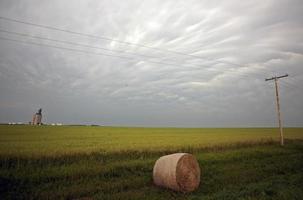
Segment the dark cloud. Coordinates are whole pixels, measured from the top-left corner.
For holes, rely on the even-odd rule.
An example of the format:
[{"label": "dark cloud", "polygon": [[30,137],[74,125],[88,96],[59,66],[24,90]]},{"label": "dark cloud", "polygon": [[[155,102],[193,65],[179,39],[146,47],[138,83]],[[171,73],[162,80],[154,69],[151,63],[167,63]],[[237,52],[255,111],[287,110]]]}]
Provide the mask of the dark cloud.
[{"label": "dark cloud", "polygon": [[76,1],[72,3],[59,1],[17,1],[1,0],[0,5],[1,16],[42,24],[94,35],[107,37],[126,42],[143,44],[156,48],[182,52],[193,56],[188,56],[105,40],[76,35],[0,20],[0,29],[108,48],[126,53],[115,53],[102,50],[46,41],[37,40],[0,32],[0,37],[3,37],[93,52],[134,58],[129,60],[106,56],[81,53],[53,48],[22,44],[0,40],[0,122],[17,121],[29,121],[33,112],[40,107],[44,108],[45,122],[80,123],[95,123],[108,125],[181,126],[274,126],[276,121],[274,88],[272,83],[263,81],[268,77],[288,73],[290,77],[280,81],[282,110],[284,121],[287,126],[303,126],[303,106],[302,102],[303,76],[302,64],[303,60],[303,19],[301,15],[303,4],[301,0],[279,1],[272,0],[260,3],[253,1],[177,1],[173,0],[165,1]]}]

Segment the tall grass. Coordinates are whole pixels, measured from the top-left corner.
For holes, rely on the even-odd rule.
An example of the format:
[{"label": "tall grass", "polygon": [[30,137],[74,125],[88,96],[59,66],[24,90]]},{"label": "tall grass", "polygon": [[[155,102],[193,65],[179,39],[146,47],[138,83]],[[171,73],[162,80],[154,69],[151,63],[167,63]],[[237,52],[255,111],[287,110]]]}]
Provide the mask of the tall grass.
[{"label": "tall grass", "polygon": [[303,141],[287,141],[287,146],[281,147],[275,143],[254,143],[254,145],[245,143],[232,146],[224,146],[220,148],[192,149],[200,164],[202,171],[201,184],[198,190],[193,193],[186,195],[155,187],[152,182],[152,170],[154,163],[158,157],[166,152],[156,152],[140,156],[140,153],[123,152],[104,155],[103,153],[80,154],[74,154],[56,157],[46,157],[26,158],[16,157],[12,159],[0,159],[0,195],[5,199],[75,199],[79,198],[98,199],[240,199],[295,199],[298,195],[303,195],[302,186],[303,176],[302,172],[303,164]]}]

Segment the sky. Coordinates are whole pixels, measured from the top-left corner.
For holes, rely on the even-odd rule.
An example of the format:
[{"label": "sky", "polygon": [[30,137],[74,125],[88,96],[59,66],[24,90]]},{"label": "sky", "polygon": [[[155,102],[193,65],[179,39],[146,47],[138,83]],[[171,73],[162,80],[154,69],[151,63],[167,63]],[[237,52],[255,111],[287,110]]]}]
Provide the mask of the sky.
[{"label": "sky", "polygon": [[279,79],[280,100],[283,124],[287,126],[303,126],[303,0],[280,0],[252,1],[233,0],[225,1],[187,0],[145,0],[81,0],[70,1],[52,0],[0,0],[0,122],[29,122],[36,111],[42,107],[43,123],[84,124],[97,124],[111,126],[186,127],[268,127],[277,126],[275,86],[273,81],[265,81],[266,78],[288,74],[287,78]]}]

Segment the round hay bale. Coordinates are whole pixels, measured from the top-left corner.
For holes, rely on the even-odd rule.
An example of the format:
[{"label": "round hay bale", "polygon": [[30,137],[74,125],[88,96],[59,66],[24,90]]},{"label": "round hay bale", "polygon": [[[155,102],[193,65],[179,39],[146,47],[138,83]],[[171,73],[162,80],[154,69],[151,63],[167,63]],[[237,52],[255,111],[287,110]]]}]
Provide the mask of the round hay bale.
[{"label": "round hay bale", "polygon": [[176,153],[160,157],[156,162],[153,169],[153,180],[155,185],[162,187],[169,188],[176,191],[189,192],[193,191],[198,188],[200,181],[200,168],[198,163],[196,159],[193,155],[186,153]]}]

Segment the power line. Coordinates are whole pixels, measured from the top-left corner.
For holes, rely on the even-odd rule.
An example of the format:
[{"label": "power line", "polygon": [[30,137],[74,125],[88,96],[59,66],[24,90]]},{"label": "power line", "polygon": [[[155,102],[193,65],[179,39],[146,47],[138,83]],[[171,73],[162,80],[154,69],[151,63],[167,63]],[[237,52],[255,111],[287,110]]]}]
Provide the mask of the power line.
[{"label": "power line", "polygon": [[[98,49],[112,52],[125,53],[132,55],[141,56],[149,58],[157,59],[157,57],[140,54],[127,52],[123,51],[109,49],[97,46],[95,46],[84,44],[72,42],[64,40],[60,40],[56,39],[48,38],[40,36],[35,36],[24,33],[17,32],[13,31],[3,30],[5,29],[0,29],[0,32],[2,32],[10,34],[18,35],[23,37],[27,37],[37,39],[49,41],[72,45],[84,47],[89,48]],[[200,67],[203,65],[191,64],[186,64],[189,66]],[[236,73],[236,71],[234,71],[231,69],[224,69],[227,71],[232,73]],[[259,73],[253,72],[249,72],[248,73],[257,75],[258,76],[262,75]],[[167,60],[166,58],[165,60]]]},{"label": "power line", "polygon": [[[243,67],[243,65],[231,62],[225,61],[216,60],[211,58],[206,58],[194,55],[167,49],[163,49],[155,47],[147,46],[149,45],[135,43],[127,42],[110,38],[109,37],[99,36],[74,31],[66,29],[64,29],[52,26],[40,24],[14,19],[6,17],[0,16],[0,19],[12,22],[24,24],[37,27],[53,30],[67,33],[77,35],[103,40],[112,41],[123,44],[135,46],[142,47],[159,51],[172,53],[175,54],[205,60],[212,61],[216,63],[220,63],[225,64],[241,67]],[[100,47],[92,46],[84,44],[80,44],[72,42],[53,39],[45,38],[42,38],[46,40],[46,39],[50,41],[58,42],[75,45],[91,48],[101,49],[106,51],[110,49],[108,49]],[[113,50],[109,50],[114,52],[114,51],[123,53],[127,53],[140,56],[156,58],[156,57],[149,56],[145,55],[132,53],[123,51]],[[163,64],[176,66],[180,66],[181,65],[177,65],[166,63],[150,61],[145,61],[147,62],[159,64]],[[251,74],[262,75],[255,72],[247,72]],[[38,39],[43,39],[39,36],[33,36]],[[235,72],[231,69],[224,70],[226,71]],[[13,33],[12,31],[2,31],[9,33],[7,32]],[[67,50],[72,50],[69,48],[64,48]],[[82,52],[86,53],[90,53],[88,52],[84,51]],[[114,55],[107,55],[110,56],[115,57]],[[52,45],[50,45],[54,48],[57,48]],[[21,34],[26,35],[28,34],[25,34],[21,33]],[[77,50],[75,50],[79,52],[81,51]],[[121,56],[116,56],[116,57],[120,57]],[[189,65],[193,65],[191,64],[186,64]],[[90,52],[94,54],[96,53]],[[27,35],[30,37],[32,36]],[[201,67],[201,65],[198,66]]]},{"label": "power line", "polygon": [[[54,48],[64,50],[76,52],[80,53],[96,55],[100,56],[107,56],[112,57],[134,61],[138,62],[140,61],[133,59],[135,58],[119,56],[115,55],[100,53],[93,52],[89,51],[80,50],[78,49],[68,48],[60,46],[45,44],[33,42],[27,41],[18,40],[9,38],[1,37],[0,36],[0,40],[10,41],[11,42],[28,44],[38,46]],[[175,66],[179,67],[182,65],[177,65],[169,63],[158,62],[150,61],[143,61],[146,62],[157,64]],[[238,74],[238,78],[242,76],[243,77],[247,78],[251,78],[250,76],[243,74],[242,75],[240,71],[240,74]],[[237,71],[232,71],[229,69],[224,71],[229,71],[232,73]]]},{"label": "power line", "polygon": [[60,40],[49,38],[39,36],[35,36],[23,33],[11,31],[6,30],[2,29],[0,29],[0,32],[2,32],[17,35],[21,36],[26,37],[37,39],[44,40],[61,43],[65,43],[66,44],[79,46],[89,48],[98,49],[108,51],[121,53],[125,53],[133,55],[135,55],[152,58],[156,58],[156,57],[140,54],[135,53],[127,52],[120,50],[114,50],[97,46],[95,46],[84,44],[77,43],[63,40]]},{"label": "power line", "polygon": [[[10,41],[11,42],[28,44],[36,46],[48,47],[58,49],[64,50],[81,53],[88,54],[90,54],[100,56],[106,56],[118,58],[127,60],[139,62],[139,60],[135,60],[135,59],[130,57],[126,57],[108,54],[92,52],[90,51],[86,51],[72,48],[68,48],[60,46],[45,44],[27,41],[18,40],[9,38],[1,37],[0,35],[0,40]],[[157,62],[153,61],[145,61],[144,59],[144,62],[146,62],[163,65],[167,65],[180,67],[183,65],[178,65],[170,63]],[[239,78],[240,77],[251,78],[250,76],[243,74],[239,73],[237,77]],[[236,71],[233,71],[229,69],[228,69],[224,71],[228,71],[232,73],[236,73]]]},{"label": "power line", "polygon": [[[0,37],[0,40],[4,40],[18,43],[22,43],[29,44],[37,46],[43,46],[48,47],[65,50],[88,54],[99,55],[112,57],[116,57],[117,58],[130,60],[138,62],[142,60],[135,60],[135,59],[130,57],[126,57],[115,55],[100,53],[99,53],[88,51],[81,50],[77,49],[69,48],[53,45],[37,43],[35,42],[25,41],[13,39],[2,37]],[[178,65],[170,63],[157,62],[153,61],[145,60],[143,61],[146,62],[157,64],[175,66],[179,67],[182,65]]]},{"label": "power line", "polygon": [[[129,52],[120,50],[115,50],[101,47],[97,46],[94,46],[86,44],[77,43],[69,41],[64,40],[60,40],[51,38],[48,38],[40,36],[29,35],[29,34],[12,31],[4,30],[5,29],[0,29],[0,32],[9,33],[7,34],[12,34],[20,36],[25,37],[36,39],[43,40],[60,43],[71,45],[79,46],[87,48],[97,49],[107,51],[119,53],[124,53],[137,56],[140,56],[153,59],[158,59],[157,57],[146,55]],[[188,63],[185,65],[197,67],[201,67],[203,65],[189,64]],[[172,61],[169,59],[165,59],[163,60]]]},{"label": "power line", "polygon": [[0,19],[12,22],[24,24],[37,27],[53,30],[67,33],[77,35],[83,36],[91,38],[99,39],[108,41],[112,41],[123,44],[128,45],[142,47],[159,51],[172,53],[175,54],[204,60],[213,61],[219,63],[227,64],[229,65],[240,66],[240,67],[243,65],[226,61],[222,61],[209,58],[205,58],[203,57],[190,54],[187,54],[182,52],[159,48],[150,46],[143,44],[129,42],[118,40],[112,38],[84,33],[74,31],[66,29],[64,29],[52,26],[34,23],[15,19],[10,18],[6,17],[0,16]]},{"label": "power line", "polygon": [[135,43],[127,42],[107,37],[101,36],[91,35],[93,34],[82,33],[65,29],[60,28],[52,26],[45,25],[28,22],[10,18],[6,17],[0,16],[0,19],[13,22],[34,26],[42,28],[64,32],[72,34],[79,35],[92,38],[110,41],[112,41],[123,44],[137,46],[152,49],[160,51],[166,51],[172,53],[178,54],[180,55],[193,56],[195,55],[187,54],[171,50],[158,48],[149,46],[148,45]]},{"label": "power line", "polygon": [[[127,54],[142,56],[156,59],[156,57],[139,54],[126,52],[124,51],[114,50],[101,47],[84,44],[77,43],[64,40],[61,40],[49,38],[38,36],[29,35],[29,34],[12,31],[4,30],[5,29],[0,29],[0,32],[17,35],[25,37],[37,39],[49,41],[62,43],[65,44],[74,45],[89,48],[98,49],[112,52],[125,53],[129,53]],[[192,66],[201,67],[201,65],[186,64]],[[95,54],[96,53],[84,51],[81,50],[81,52],[86,53],[91,53]],[[224,70],[229,71],[233,73],[234,71],[230,69]],[[65,50],[71,50],[73,49],[68,48],[65,48]],[[55,49],[55,46],[51,45],[48,47],[54,47]],[[173,64],[165,63],[166,64],[172,65]],[[35,45],[37,45],[37,43],[33,44]],[[41,46],[40,42],[39,45]],[[109,56],[111,55],[106,55]],[[30,43],[32,44],[34,43]],[[78,49],[77,51],[79,51]],[[57,46],[56,47],[57,49]]]},{"label": "power line", "polygon": [[289,78],[288,80],[281,81],[281,83],[283,83],[293,88],[297,88],[297,89],[302,90],[303,88],[299,87],[297,86],[299,85],[295,85],[297,84],[291,82]]},{"label": "power line", "polygon": [[[52,45],[39,43],[27,41],[25,41],[13,39],[8,38],[0,37],[1,40],[4,40],[14,42],[29,44],[37,46],[42,46],[54,48],[64,50],[73,51],[75,52],[88,54],[99,55],[114,57],[124,59],[130,60],[134,60],[135,62],[134,58],[128,57],[119,56],[115,55],[100,53],[90,52],[92,51],[87,51],[59,46]],[[30,38],[34,38],[43,39],[50,41],[60,42],[63,43],[76,45],[86,47],[90,47],[94,48],[96,46],[84,45],[80,44],[66,41],[53,39],[46,38],[38,36],[34,36]],[[165,63],[161,62],[149,61],[144,60],[144,62],[147,62],[157,64],[175,66],[179,67],[182,65],[179,65],[171,63]],[[0,33],[2,31],[2,32],[11,33],[23,36],[27,36],[27,34],[20,33],[3,30],[0,29]],[[252,78],[248,75],[243,74],[243,72],[241,72],[236,75],[238,75],[237,77],[241,76],[247,78]],[[231,73],[236,73],[238,72],[231,69],[225,69],[224,71]],[[250,73],[259,75],[258,73],[252,72],[247,72]],[[197,65],[188,64],[186,65],[195,66],[199,66]],[[97,47],[96,47],[96,48],[100,49]],[[102,48],[101,48],[102,50],[104,49]]]}]

